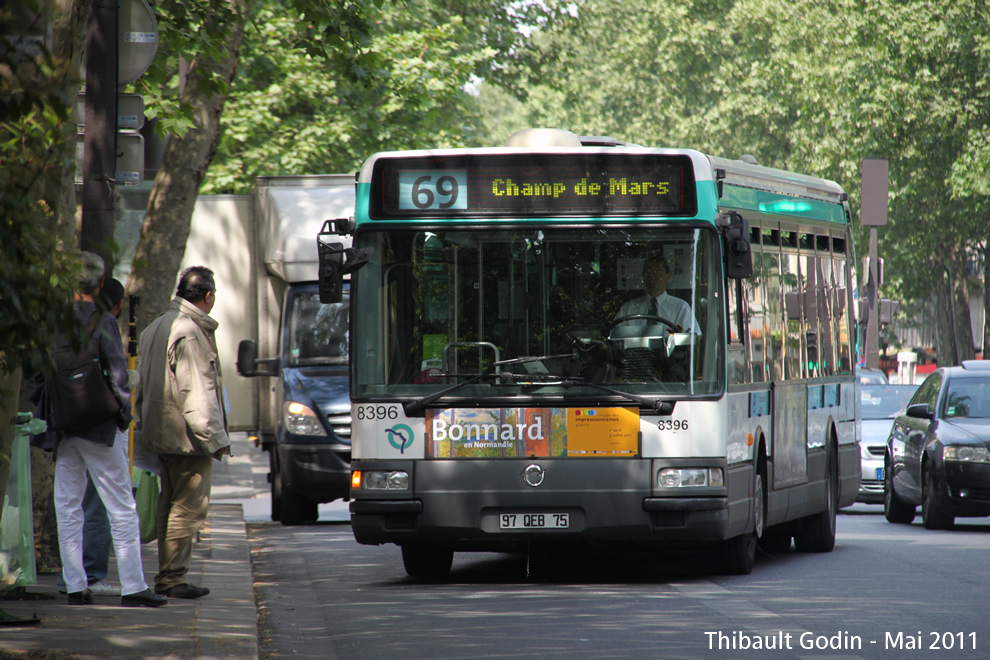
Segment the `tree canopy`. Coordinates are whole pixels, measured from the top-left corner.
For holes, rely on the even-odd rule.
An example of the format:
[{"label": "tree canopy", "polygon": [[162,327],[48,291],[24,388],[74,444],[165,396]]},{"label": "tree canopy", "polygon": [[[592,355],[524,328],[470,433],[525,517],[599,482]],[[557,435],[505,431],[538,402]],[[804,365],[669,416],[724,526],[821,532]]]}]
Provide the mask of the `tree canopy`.
[{"label": "tree canopy", "polygon": [[964,313],[968,333],[965,287],[967,261],[986,249],[990,231],[987,203],[990,198],[986,175],[990,150],[990,70],[986,65],[990,39],[990,16],[984,0],[695,0],[677,3],[655,3],[644,0],[585,0],[575,3],[574,19],[550,24],[533,39],[541,52],[558,54],[527,80],[528,97],[515,111],[527,124],[559,127],[586,134],[608,134],[630,142],[652,146],[691,147],[718,156],[755,155],[761,164],[834,179],[850,193],[860,253],[865,253],[867,232],[857,226],[861,160],[869,155],[888,158],[890,174],[889,224],[880,230],[880,249],[889,283],[884,296],[923,300],[927,304],[959,297],[956,313]]}]

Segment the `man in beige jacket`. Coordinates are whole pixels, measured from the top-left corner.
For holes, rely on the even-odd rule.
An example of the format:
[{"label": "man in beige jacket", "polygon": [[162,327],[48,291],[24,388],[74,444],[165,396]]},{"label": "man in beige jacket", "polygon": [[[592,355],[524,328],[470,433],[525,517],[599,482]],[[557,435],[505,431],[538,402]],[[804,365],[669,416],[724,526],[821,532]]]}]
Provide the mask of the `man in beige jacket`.
[{"label": "man in beige jacket", "polygon": [[138,349],[139,381],[135,398],[135,425],[140,429],[143,449],[158,453],[161,459],[161,491],[157,515],[159,571],[156,577],[155,592],[173,598],[197,598],[209,594],[209,589],[190,584],[187,577],[195,537],[207,517],[214,462],[230,451],[220,365],[215,338],[217,323],[209,314],[215,303],[216,289],[212,270],[195,265],[183,272],[169,309],[154,321],[141,333]]}]

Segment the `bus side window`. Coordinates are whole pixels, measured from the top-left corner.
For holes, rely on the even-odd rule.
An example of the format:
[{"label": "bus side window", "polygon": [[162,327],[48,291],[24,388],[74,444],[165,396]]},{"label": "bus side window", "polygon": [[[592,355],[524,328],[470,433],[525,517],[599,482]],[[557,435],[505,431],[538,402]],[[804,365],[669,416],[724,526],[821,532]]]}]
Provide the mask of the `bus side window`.
[{"label": "bus side window", "polygon": [[742,384],[748,382],[749,370],[745,338],[745,297],[742,293],[743,289],[743,279],[731,279],[726,281],[728,332],[727,354],[728,368],[728,384]]}]

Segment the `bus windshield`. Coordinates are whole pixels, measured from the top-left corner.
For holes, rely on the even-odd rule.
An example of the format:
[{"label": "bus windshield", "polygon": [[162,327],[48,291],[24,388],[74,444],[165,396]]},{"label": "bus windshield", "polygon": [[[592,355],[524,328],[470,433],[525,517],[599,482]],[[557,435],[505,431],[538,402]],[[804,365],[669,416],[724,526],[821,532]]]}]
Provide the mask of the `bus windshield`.
[{"label": "bus windshield", "polygon": [[603,386],[635,394],[711,395],[724,388],[723,302],[717,237],[713,229],[682,224],[669,226],[572,228],[519,226],[510,228],[474,227],[359,232],[354,245],[375,250],[373,260],[356,274],[360,295],[354,318],[352,365],[356,396],[428,396],[449,388],[451,398],[548,397],[564,394],[603,397]]}]

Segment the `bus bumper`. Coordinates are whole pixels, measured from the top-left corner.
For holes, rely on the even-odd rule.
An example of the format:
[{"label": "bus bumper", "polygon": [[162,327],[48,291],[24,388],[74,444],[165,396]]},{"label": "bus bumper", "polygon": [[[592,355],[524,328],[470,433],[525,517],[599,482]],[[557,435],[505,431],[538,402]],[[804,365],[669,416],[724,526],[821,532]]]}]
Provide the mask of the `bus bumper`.
[{"label": "bus bumper", "polygon": [[[531,543],[622,543],[663,546],[692,545],[721,541],[743,532],[748,524],[749,506],[730,506],[732,500],[747,497],[750,470],[729,474],[726,487],[701,489],[692,496],[656,493],[652,485],[656,471],[656,460],[629,461],[582,459],[579,467],[572,460],[566,468],[551,461],[542,461],[552,483],[530,488],[518,477],[532,461],[503,460],[494,472],[480,463],[431,461],[415,464],[416,477],[407,499],[396,498],[395,494],[351,492],[351,526],[357,542],[364,544],[438,544],[458,550],[500,551],[517,549]],[[539,529],[504,529],[502,515],[562,514],[567,513],[567,528]],[[621,488],[604,489],[600,484],[622,484]],[[434,473],[424,477],[424,469]]]}]

